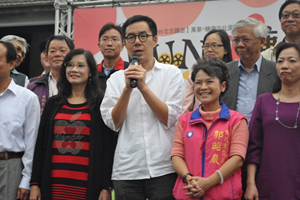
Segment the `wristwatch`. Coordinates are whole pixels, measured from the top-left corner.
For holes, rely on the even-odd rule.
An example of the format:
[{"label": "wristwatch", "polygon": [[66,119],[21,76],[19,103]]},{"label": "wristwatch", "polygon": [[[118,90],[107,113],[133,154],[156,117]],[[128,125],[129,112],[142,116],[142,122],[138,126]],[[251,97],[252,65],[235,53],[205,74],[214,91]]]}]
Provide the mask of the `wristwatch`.
[{"label": "wristwatch", "polygon": [[111,193],[113,189],[112,187],[105,187],[102,189],[106,190]]},{"label": "wristwatch", "polygon": [[183,177],[182,180],[184,184],[187,184],[186,179],[186,178],[189,174],[189,176],[194,176],[190,173],[186,173]]}]

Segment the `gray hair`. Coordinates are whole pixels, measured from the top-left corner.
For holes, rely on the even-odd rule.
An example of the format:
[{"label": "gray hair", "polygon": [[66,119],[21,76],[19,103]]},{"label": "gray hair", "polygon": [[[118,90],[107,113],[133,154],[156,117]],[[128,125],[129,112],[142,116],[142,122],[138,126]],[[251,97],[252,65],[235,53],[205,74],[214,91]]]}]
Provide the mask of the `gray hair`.
[{"label": "gray hair", "polygon": [[26,39],[23,38],[15,35],[7,35],[3,37],[2,36],[1,41],[10,42],[14,40],[18,40],[24,47],[24,52],[26,55],[26,53],[28,49],[29,45],[26,40]]},{"label": "gray hair", "polygon": [[251,18],[247,17],[247,18],[242,19],[237,22],[233,25],[233,28],[231,32],[233,36],[237,28],[242,28],[246,26],[250,26],[253,27],[253,32],[255,37],[258,38],[266,38],[269,30],[266,25],[262,23],[256,19],[255,18]]}]

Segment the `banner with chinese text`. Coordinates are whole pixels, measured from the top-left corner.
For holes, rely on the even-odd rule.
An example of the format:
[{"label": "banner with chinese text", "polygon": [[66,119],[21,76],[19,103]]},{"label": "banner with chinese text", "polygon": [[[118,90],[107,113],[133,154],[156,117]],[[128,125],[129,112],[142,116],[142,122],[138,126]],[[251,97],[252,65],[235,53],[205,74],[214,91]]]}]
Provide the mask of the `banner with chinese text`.
[{"label": "banner with chinese text", "polygon": [[[238,0],[234,1],[218,1],[194,2],[148,5],[121,7],[91,8],[79,9],[75,9],[74,14],[74,40],[76,48],[84,48],[90,50],[95,56],[97,63],[101,63],[102,55],[98,47],[98,35],[102,26],[109,22],[117,24],[121,24],[125,22],[127,18],[137,14],[146,15],[152,18],[157,23],[158,29],[158,44],[154,51],[154,55],[159,62],[169,63],[177,66],[182,70],[185,80],[188,76],[191,68],[196,61],[202,54],[201,41],[206,33],[210,30],[215,28],[226,30],[231,38],[231,30],[233,25],[240,19],[247,17],[253,17],[260,20],[266,24],[271,30],[268,36],[266,44],[263,49],[270,47],[283,38],[284,34],[281,29],[278,14],[279,9],[283,1],[273,0]],[[123,60],[128,60],[128,56],[125,47],[121,54]],[[238,58],[233,49],[233,54],[234,60]]]}]

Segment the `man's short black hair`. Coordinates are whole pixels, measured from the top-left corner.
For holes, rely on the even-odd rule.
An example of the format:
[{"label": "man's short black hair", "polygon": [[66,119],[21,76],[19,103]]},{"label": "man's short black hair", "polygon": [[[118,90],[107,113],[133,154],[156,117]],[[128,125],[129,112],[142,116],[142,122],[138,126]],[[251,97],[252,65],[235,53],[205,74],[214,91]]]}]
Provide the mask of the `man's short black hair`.
[{"label": "man's short black hair", "polygon": [[126,20],[122,27],[123,31],[123,37],[125,40],[126,29],[129,25],[134,23],[137,22],[143,21],[147,22],[152,33],[152,37],[156,36],[157,34],[157,27],[155,22],[154,21],[154,20],[147,16],[139,15],[135,15],[131,17]]},{"label": "man's short black hair", "polygon": [[120,34],[122,42],[123,42],[122,32],[122,28],[119,26],[112,23],[108,23],[104,25],[101,29],[99,33],[98,40],[99,42],[101,37],[106,31],[113,29],[117,30]]},{"label": "man's short black hair", "polygon": [[45,51],[46,51],[46,47],[48,40],[44,40],[42,41],[41,41],[39,45],[39,49],[41,53]]},{"label": "man's short black hair", "polygon": [[15,61],[17,59],[17,55],[15,47],[12,43],[3,41],[0,41],[0,44],[2,44],[6,47],[7,51],[6,56],[6,62],[9,63],[12,61]]},{"label": "man's short black hair", "polygon": [[281,6],[279,12],[279,20],[281,20],[281,18],[282,12],[287,5],[294,3],[296,3],[300,5],[300,1],[298,0],[286,0]]},{"label": "man's short black hair", "polygon": [[49,48],[49,44],[50,44],[52,40],[64,40],[67,44],[70,50],[72,50],[76,47],[75,46],[72,40],[68,37],[64,35],[52,35],[48,41],[46,45],[46,52],[48,55]]}]

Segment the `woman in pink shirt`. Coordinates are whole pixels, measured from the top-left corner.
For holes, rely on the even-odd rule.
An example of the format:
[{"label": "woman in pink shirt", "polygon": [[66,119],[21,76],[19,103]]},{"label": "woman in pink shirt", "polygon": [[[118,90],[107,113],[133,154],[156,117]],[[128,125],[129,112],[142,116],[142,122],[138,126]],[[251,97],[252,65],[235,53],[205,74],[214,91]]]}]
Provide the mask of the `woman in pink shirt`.
[{"label": "woman in pink shirt", "polygon": [[180,117],[176,127],[172,151],[172,157],[173,166],[178,175],[179,175],[173,190],[174,197],[181,200],[190,199],[203,199],[207,200],[218,199],[240,199],[242,194],[241,176],[241,172],[240,168],[244,161],[246,153],[249,136],[247,121],[243,115],[235,111],[231,110],[223,103],[219,101],[220,97],[228,88],[229,74],[228,68],[224,62],[215,58],[208,60],[200,60],[193,66],[192,79],[195,84],[194,93],[197,99],[202,102],[199,108],[192,112],[186,113]]}]

